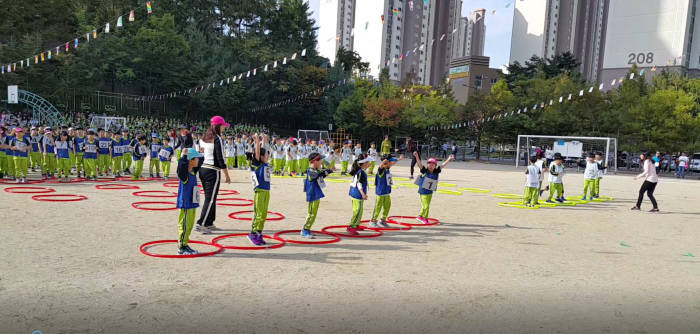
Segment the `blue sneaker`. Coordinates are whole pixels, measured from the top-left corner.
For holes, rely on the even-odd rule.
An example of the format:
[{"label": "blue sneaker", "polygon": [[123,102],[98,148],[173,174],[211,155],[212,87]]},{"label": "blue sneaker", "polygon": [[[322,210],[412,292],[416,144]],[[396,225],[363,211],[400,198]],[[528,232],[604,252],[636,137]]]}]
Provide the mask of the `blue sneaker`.
[{"label": "blue sneaker", "polygon": [[313,237],[313,235],[311,231],[310,230],[302,229],[301,232],[301,236],[304,238],[308,238],[312,239]]},{"label": "blue sneaker", "polygon": [[594,199],[594,198],[592,195],[590,198],[589,196],[589,201],[593,201]]},{"label": "blue sneaker", "polygon": [[256,246],[260,246],[261,245],[259,239],[258,239],[259,237],[257,233],[252,232],[250,233],[249,233],[247,237],[250,242],[254,245]]},{"label": "blue sneaker", "polygon": [[582,196],[581,200],[586,200],[586,196],[584,196],[586,195]]},{"label": "blue sneaker", "polygon": [[264,237],[263,237],[261,232],[258,232],[257,234],[258,238],[257,236],[260,245],[266,245],[266,242],[264,241]]},{"label": "blue sneaker", "polygon": [[554,201],[550,200],[546,200],[546,203],[556,203]]},{"label": "blue sneaker", "polygon": [[557,198],[556,201],[560,203],[564,203],[564,199],[562,198]]}]

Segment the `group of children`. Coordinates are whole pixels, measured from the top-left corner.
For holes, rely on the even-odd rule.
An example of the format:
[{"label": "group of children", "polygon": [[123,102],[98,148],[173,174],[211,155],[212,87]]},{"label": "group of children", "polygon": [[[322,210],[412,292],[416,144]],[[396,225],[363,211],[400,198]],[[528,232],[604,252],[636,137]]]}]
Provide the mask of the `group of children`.
[{"label": "group of children", "polygon": [[[286,143],[280,139],[275,139],[271,145],[266,135],[254,134],[246,143],[250,142],[252,151],[246,158],[250,167],[250,178],[254,192],[252,224],[248,239],[254,246],[264,246],[266,243],[263,236],[264,225],[267,218],[271,187],[271,175],[279,173],[279,158],[275,158],[275,151],[289,144],[285,150],[288,158],[299,143],[292,139]],[[335,153],[331,142],[326,151],[326,155],[322,154],[324,143],[315,143],[311,140],[308,144],[313,149],[304,160],[305,171],[299,173],[304,175],[303,189],[307,206],[306,218],[299,235],[304,238],[313,238],[312,227],[316,219],[320,204],[320,200],[324,198],[325,178],[334,172],[333,158],[328,158]],[[201,156],[195,151],[189,151],[178,160],[178,176],[179,182],[177,206],[180,210],[179,219],[178,254],[192,254],[197,253],[187,245],[194,223],[194,210],[199,206],[198,201],[197,181],[194,176],[201,163]],[[352,204],[352,215],[346,230],[349,235],[358,235],[359,225],[362,219],[364,201],[368,200],[368,177],[367,170],[376,163],[370,152],[365,154],[360,150],[355,152],[349,173],[352,177],[348,194]],[[374,181],[376,198],[374,210],[369,224],[369,228],[385,228],[390,227],[387,222],[391,205],[391,192],[393,184],[390,168],[403,157],[396,158],[387,152],[381,156],[379,167]],[[442,170],[454,157],[450,157],[440,165],[432,157],[424,167],[415,153],[421,175],[416,181],[421,204],[421,209],[416,219],[423,224],[428,224],[429,209],[433,192],[437,190],[439,176]],[[273,157],[273,168],[269,165],[271,152]],[[236,143],[244,141],[242,137],[236,139]],[[239,166],[244,162],[238,161]]]},{"label": "group of children", "polygon": [[[525,171],[526,177],[525,189],[522,204],[528,207],[533,207],[539,204],[539,198],[545,190],[549,192],[546,202],[551,203],[557,202],[562,203],[566,200],[564,196],[563,176],[565,175],[565,169],[563,164],[564,158],[560,153],[555,153],[552,164],[548,166],[542,154],[530,157],[530,164]],[[600,182],[602,179],[606,168],[602,153],[598,152],[589,154],[586,160],[586,166],[584,172],[584,184],[582,200],[592,200],[600,197]],[[547,188],[542,189],[542,187],[545,172],[549,172]]]}]

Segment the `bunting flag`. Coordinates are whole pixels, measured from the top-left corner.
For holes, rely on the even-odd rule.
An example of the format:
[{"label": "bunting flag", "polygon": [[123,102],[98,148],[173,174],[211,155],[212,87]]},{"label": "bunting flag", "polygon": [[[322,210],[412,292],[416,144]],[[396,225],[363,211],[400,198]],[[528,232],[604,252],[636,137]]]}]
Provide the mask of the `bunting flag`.
[{"label": "bunting flag", "polygon": [[86,41],[89,42],[90,40],[90,33],[88,33],[90,32],[86,33]]},{"label": "bunting flag", "polygon": [[579,96],[583,96],[584,94],[584,90],[582,89],[581,91],[580,89]]},{"label": "bunting flag", "polygon": [[550,99],[549,104],[550,106],[553,105],[553,100]]},{"label": "bunting flag", "polygon": [[383,26],[385,20],[384,19],[384,15],[381,15],[381,22]]},{"label": "bunting flag", "polygon": [[93,29],[92,33],[93,39],[96,39],[97,37],[97,30],[95,29]]},{"label": "bunting flag", "polygon": [[0,73],[3,74],[5,73],[5,66],[0,66],[1,70]]},{"label": "bunting flag", "polygon": [[134,10],[131,10],[129,14],[129,22],[134,22],[135,18],[134,14]]},{"label": "bunting flag", "polygon": [[[592,93],[594,88],[594,86],[591,86],[588,91],[588,93]],[[603,85],[601,83],[601,87],[600,89],[602,90]]]},{"label": "bunting flag", "polygon": [[105,33],[109,33],[110,31],[110,24],[108,23],[106,23],[105,28]]},{"label": "bunting flag", "polygon": [[287,57],[284,57],[283,60],[282,64],[285,65],[286,65],[287,61]]},{"label": "bunting flag", "polygon": [[446,35],[446,34],[443,33],[441,37],[440,36],[440,41],[444,40],[444,39]]},{"label": "bunting flag", "polygon": [[654,65],[651,70],[653,72],[657,71],[656,70],[656,65]]},{"label": "bunting flag", "polygon": [[41,53],[40,56],[41,61],[43,62],[45,59],[44,53]]},{"label": "bunting flag", "polygon": [[412,12],[414,5],[413,1],[409,1],[409,7]]},{"label": "bunting flag", "polygon": [[306,49],[303,49],[301,53],[301,56],[304,57],[306,56]]},{"label": "bunting flag", "polygon": [[116,27],[118,28],[123,26],[122,16],[119,16],[117,22]]},{"label": "bunting flag", "polygon": [[247,78],[251,76],[250,75],[251,71],[249,70],[246,75]]},{"label": "bunting flag", "polygon": [[38,57],[36,54],[34,57],[34,63],[37,64],[38,64]]},{"label": "bunting flag", "polygon": [[604,85],[602,82],[599,87],[599,90],[603,90]]},{"label": "bunting flag", "polygon": [[290,60],[295,60],[297,56],[297,55],[296,51],[291,57]]},{"label": "bunting flag", "polygon": [[51,51],[47,51],[47,58],[50,60],[52,57],[52,53]]},{"label": "bunting flag", "polygon": [[65,51],[68,52],[69,50],[69,42],[66,42],[65,45]]},{"label": "bunting flag", "polygon": [[398,9],[397,8],[393,8],[392,12],[393,12],[394,15],[398,15]]},{"label": "bunting flag", "polygon": [[572,95],[571,92],[568,96],[568,99],[566,100],[571,100],[572,99]]},{"label": "bunting flag", "polygon": [[613,79],[611,83],[611,86],[614,86],[617,81],[616,79]]},{"label": "bunting flag", "polygon": [[151,0],[146,2],[147,14],[151,14],[152,12]]},{"label": "bunting flag", "polygon": [[257,72],[257,68],[254,68],[253,71],[253,76],[255,76]]},{"label": "bunting flag", "polygon": [[563,101],[563,96],[560,96],[559,101],[557,102],[562,103]]},{"label": "bunting flag", "polygon": [[60,46],[56,46],[55,50],[56,48],[56,50],[55,54],[58,55],[59,54]]},{"label": "bunting flag", "polygon": [[634,79],[634,77],[635,73],[630,73],[630,79]]},{"label": "bunting flag", "polygon": [[639,74],[641,76],[643,76],[645,71],[646,70],[642,69]]},{"label": "bunting flag", "polygon": [[273,68],[277,68],[277,61],[275,60],[273,64]]},{"label": "bunting flag", "polygon": [[267,63],[264,67],[264,72],[267,72],[268,71],[268,67]]}]

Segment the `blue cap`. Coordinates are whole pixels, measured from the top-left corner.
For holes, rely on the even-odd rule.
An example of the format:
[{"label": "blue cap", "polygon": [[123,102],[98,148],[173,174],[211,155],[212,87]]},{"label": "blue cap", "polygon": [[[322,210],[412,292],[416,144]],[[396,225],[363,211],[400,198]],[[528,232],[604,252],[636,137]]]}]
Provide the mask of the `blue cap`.
[{"label": "blue cap", "polygon": [[204,156],[198,152],[193,148],[187,148],[186,153],[187,159],[190,160],[194,158],[200,158]]},{"label": "blue cap", "polygon": [[389,159],[390,162],[394,162],[399,161],[395,158],[393,157]]},{"label": "blue cap", "polygon": [[152,136],[150,137],[154,138],[158,138],[159,137],[157,133],[152,133]]}]

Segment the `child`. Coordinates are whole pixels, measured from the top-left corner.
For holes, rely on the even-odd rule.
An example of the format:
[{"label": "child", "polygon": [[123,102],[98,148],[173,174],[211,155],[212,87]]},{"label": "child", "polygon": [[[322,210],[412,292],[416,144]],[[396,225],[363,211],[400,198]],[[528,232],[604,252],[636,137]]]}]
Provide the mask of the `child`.
[{"label": "child", "polygon": [[84,178],[87,180],[91,179],[96,180],[97,171],[98,151],[98,142],[95,138],[96,132],[92,129],[88,129],[87,133],[87,137],[83,144],[82,151],[83,149]]},{"label": "child", "polygon": [[306,238],[313,238],[311,227],[315,221],[320,203],[320,199],[324,197],[323,189],[325,188],[324,178],[333,172],[329,169],[322,170],[321,154],[317,153],[311,153],[308,158],[310,166],[306,172],[306,177],[304,181],[304,192],[306,193],[307,209],[306,221],[301,232],[301,237]]},{"label": "child", "polygon": [[353,161],[357,159],[358,156],[362,154],[362,150],[360,142],[359,144],[358,142],[355,146],[353,153]]},{"label": "child", "polygon": [[599,194],[600,182],[602,180],[606,167],[603,161],[603,154],[599,152],[598,151],[595,155],[595,163],[596,161],[598,171],[597,176],[594,183],[594,198],[599,198]]},{"label": "child", "polygon": [[42,155],[39,147],[40,143],[39,141],[40,137],[36,128],[32,127],[30,131],[30,138],[31,150],[29,153],[31,168],[33,172],[37,166],[41,170],[42,168],[42,158],[41,160]]},{"label": "child", "polygon": [[375,161],[377,160],[378,156],[375,143],[371,141],[370,145],[370,149],[368,150],[368,154],[370,158],[372,158],[369,169],[369,175],[373,175],[373,173],[375,165]]},{"label": "child", "polygon": [[271,179],[270,168],[267,164],[268,158],[267,152],[264,147],[267,143],[267,136],[263,135],[262,148],[260,142],[260,136],[256,133],[254,136],[254,150],[252,158],[250,171],[254,189],[254,206],[253,210],[255,215],[252,221],[251,231],[248,236],[249,241],[254,245],[259,246],[267,244],[263,239],[262,233],[267,215],[270,197],[270,183]]},{"label": "child", "polygon": [[119,132],[115,132],[112,136],[112,142],[110,146],[111,159],[112,165],[112,173],[117,177],[121,177],[121,169],[124,149],[122,146],[121,134]]},{"label": "child", "polygon": [[137,141],[132,158],[133,161],[135,162],[134,171],[131,176],[131,180],[136,180],[140,179],[143,170],[143,166],[145,159],[148,154],[148,146],[146,146],[146,135],[140,135],[137,137]]},{"label": "child", "polygon": [[283,151],[283,146],[281,143],[281,139],[277,138],[274,143],[271,147],[271,149],[273,153],[273,170],[275,175],[281,175],[282,171]]},{"label": "child", "polygon": [[419,187],[418,191],[421,201],[421,210],[416,220],[424,224],[429,224],[428,220],[429,214],[429,207],[432,199],[432,195],[435,190],[437,190],[439,175],[444,167],[455,158],[451,155],[444,161],[441,166],[437,166],[437,161],[434,157],[427,160],[427,167],[424,167],[421,162],[417,151],[413,153],[420,171],[421,175],[414,183]]},{"label": "child", "polygon": [[538,205],[539,203],[539,196],[541,196],[544,190],[543,188],[542,190],[542,185],[544,178],[544,173],[547,172],[547,168],[546,161],[544,158],[543,153],[541,153],[537,155],[537,161],[534,165],[540,169],[539,180],[538,190],[536,203],[534,204]]},{"label": "child", "polygon": [[0,143],[3,147],[5,157],[3,162],[5,170],[5,174],[9,176],[11,180],[16,180],[15,173],[14,156],[14,152],[9,142],[13,141],[14,133],[14,128],[10,128],[12,129],[5,135],[3,139]]},{"label": "child", "polygon": [[[586,200],[586,194],[588,193],[590,194],[589,199],[593,200],[595,189],[595,181],[598,176],[598,165],[594,161],[594,154],[589,154],[584,172],[584,188],[583,193],[582,200]],[[590,193],[588,191],[590,188]]]},{"label": "child", "polygon": [[[377,197],[372,217],[369,226],[375,228],[388,228],[389,226],[386,222],[391,205],[391,200],[390,196],[393,182],[390,169],[401,157],[398,160],[389,154],[382,155],[382,161],[375,177],[375,193]],[[377,222],[378,217],[383,210],[383,213],[381,221]],[[373,160],[371,164],[375,164]]]},{"label": "child", "polygon": [[[176,206],[179,210],[178,225],[178,255],[190,255],[198,253],[187,245],[194,223],[196,210],[199,206],[199,202],[200,192],[197,186],[197,179],[196,174],[202,164],[202,155],[192,148],[187,148],[182,150],[181,158],[178,161],[177,171],[178,181],[178,189],[177,202]],[[143,141],[145,145],[145,135]]]},{"label": "child", "polygon": [[242,140],[240,136],[237,136],[236,139],[235,144],[236,148],[235,149],[236,151],[237,165],[239,169],[245,169],[246,162],[245,149],[245,144]]},{"label": "child", "polygon": [[235,164],[236,155],[235,154],[235,145],[234,145],[232,137],[227,137],[226,142],[224,146],[224,155],[226,162],[227,168],[232,169]]},{"label": "child", "polygon": [[163,139],[163,144],[158,154],[159,161],[164,180],[168,180],[170,171],[171,159],[174,151],[170,145],[170,139],[166,135]]},{"label": "child", "polygon": [[553,162],[549,169],[549,192],[548,199],[545,201],[548,203],[554,203],[552,199],[556,191],[557,194],[555,200],[560,203],[564,203],[563,190],[563,183],[564,167],[562,163],[563,159],[561,155],[555,154]]},{"label": "child", "polygon": [[122,164],[121,169],[124,174],[130,174],[130,169],[132,161],[132,153],[133,149],[132,145],[132,140],[129,135],[128,129],[122,129],[122,137],[120,145],[124,148],[123,149]]},{"label": "child", "polygon": [[151,137],[152,137],[152,141],[150,145],[150,151],[149,174],[150,178],[153,178],[153,170],[155,169],[157,178],[160,178],[160,164],[158,156],[162,146],[159,142],[159,137],[157,133],[153,133]]},{"label": "child", "polygon": [[347,173],[348,164],[351,157],[352,150],[351,149],[351,143],[348,141],[346,141],[343,146],[341,154],[341,175],[346,175]]},{"label": "child", "polygon": [[295,176],[297,167],[296,159],[297,149],[297,142],[295,139],[291,139],[288,147],[286,153],[286,164],[285,169],[289,176]]},{"label": "child", "polygon": [[353,178],[350,188],[349,194],[352,199],[352,203],[353,213],[347,231],[350,235],[359,235],[357,228],[361,220],[363,211],[363,202],[368,199],[367,194],[368,182],[367,175],[365,171],[369,166],[371,159],[366,154],[362,154],[358,155],[353,163],[350,173]]},{"label": "child", "polygon": [[99,175],[102,176],[107,175],[111,164],[110,161],[110,147],[112,142],[112,138],[107,138],[105,130],[99,128],[98,131],[98,156],[97,167]]},{"label": "child", "polygon": [[15,166],[15,176],[18,183],[26,183],[26,179],[28,167],[28,156],[31,145],[29,139],[24,136],[24,130],[20,127],[14,128],[14,138],[10,142],[10,146],[12,146],[13,153],[13,157],[5,157],[8,159],[12,158]]},{"label": "child", "polygon": [[56,167],[56,162],[54,152],[54,142],[52,130],[51,128],[47,127],[42,140],[41,149],[43,153],[43,161],[44,163],[43,168],[42,179],[45,180],[48,178],[53,178]]},{"label": "child", "polygon": [[69,139],[67,131],[64,131],[60,133],[59,139],[55,141],[54,153],[58,161],[59,175],[59,182],[62,174],[64,178],[64,182],[69,182],[69,176],[71,169],[71,164],[70,153],[73,149],[72,143]]},{"label": "child", "polygon": [[530,158],[530,164],[527,168],[526,173],[525,171],[526,177],[525,189],[522,204],[528,207],[534,207],[536,204],[539,190],[538,190],[540,182],[541,170],[536,166],[537,158],[535,155]]},{"label": "child", "polygon": [[73,146],[75,153],[75,162],[77,177],[80,178],[82,172],[82,176],[84,176],[84,169],[85,171],[84,162],[84,157],[83,146],[85,139],[85,132],[81,127],[77,127],[75,131],[77,135],[73,139]]}]

